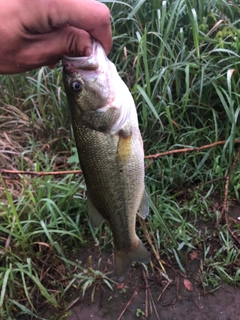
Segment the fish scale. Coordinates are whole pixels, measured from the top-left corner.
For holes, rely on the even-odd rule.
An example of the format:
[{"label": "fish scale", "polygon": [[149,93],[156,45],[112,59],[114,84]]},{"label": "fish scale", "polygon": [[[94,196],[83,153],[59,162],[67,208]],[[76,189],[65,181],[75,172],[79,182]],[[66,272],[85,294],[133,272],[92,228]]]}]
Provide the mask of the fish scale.
[{"label": "fish scale", "polygon": [[[64,69],[63,78],[69,106],[72,118],[75,139],[80,163],[87,186],[88,212],[92,226],[97,227],[105,218],[108,222],[113,235],[116,266],[116,271],[120,281],[124,279],[130,266],[133,261],[147,263],[150,259],[148,252],[136,234],[135,228],[137,212],[141,217],[145,218],[149,210],[148,199],[144,186],[144,155],[142,141],[139,129],[135,105],[128,89],[119,76],[115,67],[107,58],[100,44],[94,41],[93,48],[93,57],[90,57],[91,61],[97,61],[96,66],[86,63],[88,57],[78,58],[67,58],[63,61]],[[90,68],[88,72],[86,65]]]}]

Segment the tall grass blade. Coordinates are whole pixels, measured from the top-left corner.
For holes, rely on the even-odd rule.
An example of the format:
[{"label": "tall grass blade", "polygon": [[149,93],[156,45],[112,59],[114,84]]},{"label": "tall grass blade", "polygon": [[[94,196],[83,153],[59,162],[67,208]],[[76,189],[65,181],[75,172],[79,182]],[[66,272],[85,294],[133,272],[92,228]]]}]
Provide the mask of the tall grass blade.
[{"label": "tall grass blade", "polygon": [[135,6],[134,4],[132,11],[129,13],[128,18],[129,19],[133,18],[133,17],[139,10],[146,0],[138,0],[135,2]]},{"label": "tall grass blade", "polygon": [[9,268],[5,271],[1,286],[0,304],[0,310],[2,310],[2,308],[5,297],[8,281],[9,276],[12,271],[12,265],[10,264]]}]

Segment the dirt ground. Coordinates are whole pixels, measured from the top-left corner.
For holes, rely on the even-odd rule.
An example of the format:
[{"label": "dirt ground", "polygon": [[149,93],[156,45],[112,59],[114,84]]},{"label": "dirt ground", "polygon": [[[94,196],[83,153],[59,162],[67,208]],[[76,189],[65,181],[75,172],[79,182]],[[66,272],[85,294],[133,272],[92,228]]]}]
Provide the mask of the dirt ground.
[{"label": "dirt ground", "polygon": [[[135,319],[172,320],[240,320],[240,287],[236,288],[226,284],[222,284],[216,289],[207,288],[203,289],[201,278],[201,262],[196,253],[196,260],[195,258],[187,265],[187,278],[179,269],[175,269],[171,266],[165,266],[166,271],[170,281],[166,280],[161,274],[160,269],[156,269],[156,263],[152,268],[148,266],[148,274],[142,266],[138,264],[134,267],[132,267],[127,278],[123,284],[112,284],[113,290],[101,281],[87,289],[86,293],[83,299],[81,294],[74,293],[69,299],[69,307],[67,311],[53,315],[53,313],[45,313],[44,318],[53,320],[57,319],[72,320],[131,320]],[[114,270],[113,258],[110,251],[102,254],[102,260],[99,268],[102,272]],[[93,257],[97,256],[96,248],[91,248],[79,251],[79,257],[84,255]],[[114,273],[110,273],[109,278],[115,281]],[[98,260],[92,262],[94,268]]]},{"label": "dirt ground", "polygon": [[[158,301],[158,297],[162,293],[163,287],[158,288],[156,284],[152,285],[151,290],[151,299],[147,294],[147,290],[141,284],[135,285],[129,282],[125,284],[129,287],[126,294],[121,293],[115,289],[113,293],[108,290],[96,291],[94,303],[90,303],[90,296],[88,295],[78,304],[72,308],[72,315],[66,318],[69,320],[87,320],[89,319],[100,320],[104,319],[109,320],[115,320],[119,319],[126,320],[138,319],[185,320],[236,320],[240,318],[240,306],[239,302],[240,296],[240,289],[238,289],[225,285],[213,293],[203,294],[195,289],[191,292],[188,292],[183,285],[179,288],[178,297],[176,297],[176,291],[174,286],[169,286],[165,293],[164,297]],[[141,316],[141,312],[146,314]]]}]

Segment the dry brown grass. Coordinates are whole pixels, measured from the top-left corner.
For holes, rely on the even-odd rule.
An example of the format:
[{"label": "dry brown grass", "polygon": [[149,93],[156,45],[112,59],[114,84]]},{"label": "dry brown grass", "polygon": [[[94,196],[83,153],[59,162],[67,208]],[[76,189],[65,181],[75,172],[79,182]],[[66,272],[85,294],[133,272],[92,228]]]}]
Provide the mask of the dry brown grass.
[{"label": "dry brown grass", "polygon": [[[0,106],[0,161],[1,169],[6,169],[13,170],[19,167],[21,162],[21,159],[25,162],[31,167],[32,166],[32,162],[30,158],[23,155],[24,147],[29,141],[29,137],[32,133],[32,129],[30,126],[30,121],[27,115],[20,111],[17,107],[10,105],[5,104],[5,105]],[[21,175],[10,176],[5,174],[3,176],[5,182],[8,189],[11,193],[14,199],[20,196],[22,191],[22,179]],[[5,198],[4,194],[5,194],[3,185],[0,183],[0,200]]]},{"label": "dry brown grass", "polygon": [[[63,128],[58,128],[53,134],[48,134],[48,129],[45,128],[43,123],[36,121],[32,122],[28,115],[15,106],[7,104],[0,105],[0,169],[16,171],[16,170],[35,171],[35,164],[37,156],[37,151],[46,152],[50,158],[54,156],[54,161],[52,161],[52,171],[57,171],[71,169],[71,166],[67,163],[67,159],[70,154],[70,151],[61,151],[61,139],[69,139],[67,130]],[[25,187],[30,183],[31,177],[27,175],[2,173],[2,176],[8,189],[14,200],[21,197],[24,182]],[[0,201],[5,201],[6,196],[5,195],[4,187],[0,181]],[[33,141],[37,144],[37,148],[34,148],[35,152],[30,150],[31,141]],[[54,139],[49,138],[52,135]]]}]

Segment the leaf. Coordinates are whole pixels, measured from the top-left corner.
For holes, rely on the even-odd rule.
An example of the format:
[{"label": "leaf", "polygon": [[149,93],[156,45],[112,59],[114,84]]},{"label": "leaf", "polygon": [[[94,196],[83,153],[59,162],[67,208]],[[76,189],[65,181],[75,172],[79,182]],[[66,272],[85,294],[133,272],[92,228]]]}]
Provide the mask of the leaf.
[{"label": "leaf", "polygon": [[119,289],[125,288],[124,287],[124,283],[119,283],[117,287]]},{"label": "leaf", "polygon": [[191,282],[189,280],[185,279],[184,280],[184,284],[185,288],[189,291],[193,291],[193,287]]},{"label": "leaf", "polygon": [[73,147],[72,150],[74,153],[73,155],[68,158],[67,162],[68,164],[77,163],[78,165],[79,161],[77,148]]},{"label": "leaf", "polygon": [[198,255],[197,251],[193,251],[189,254],[190,258],[191,261],[197,258]]}]

